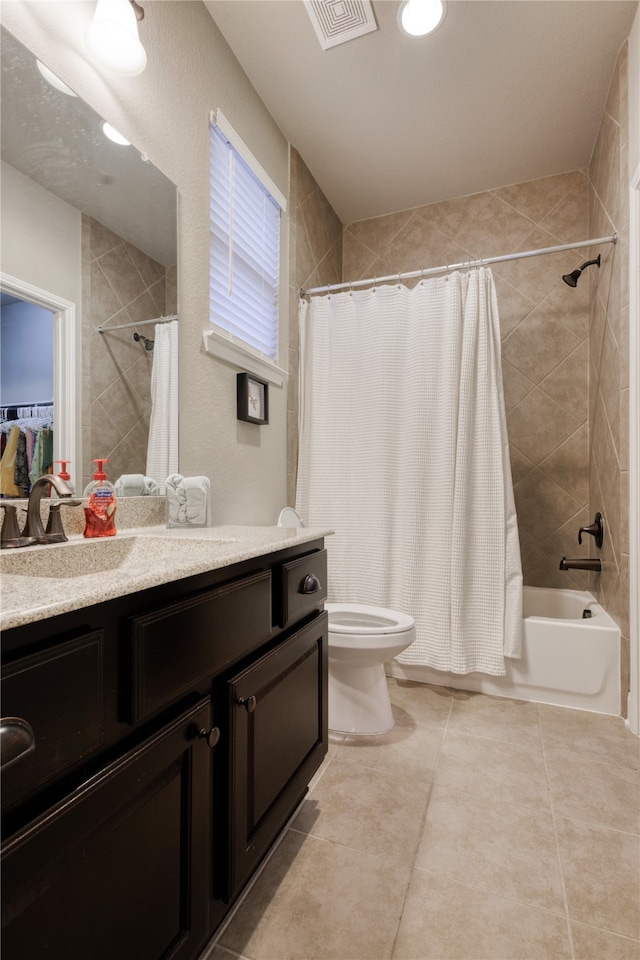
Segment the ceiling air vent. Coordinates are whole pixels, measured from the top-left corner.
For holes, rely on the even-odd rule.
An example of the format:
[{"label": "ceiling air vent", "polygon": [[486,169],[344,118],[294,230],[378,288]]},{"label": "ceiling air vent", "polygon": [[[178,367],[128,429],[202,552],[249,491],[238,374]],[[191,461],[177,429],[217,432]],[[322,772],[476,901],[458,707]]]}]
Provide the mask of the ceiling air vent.
[{"label": "ceiling air vent", "polygon": [[370,0],[304,0],[307,11],[322,48],[326,49],[376,30],[377,26]]}]

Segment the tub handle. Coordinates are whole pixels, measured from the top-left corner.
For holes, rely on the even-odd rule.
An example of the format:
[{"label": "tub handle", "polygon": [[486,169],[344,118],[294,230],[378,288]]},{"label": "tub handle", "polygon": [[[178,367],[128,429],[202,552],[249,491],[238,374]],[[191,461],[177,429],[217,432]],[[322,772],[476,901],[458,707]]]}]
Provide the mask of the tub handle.
[{"label": "tub handle", "polygon": [[597,548],[602,548],[604,537],[604,526],[602,514],[597,512],[593,523],[587,526],[579,528],[578,537],[578,543],[582,545],[582,533],[587,533],[595,538],[595,544]]}]

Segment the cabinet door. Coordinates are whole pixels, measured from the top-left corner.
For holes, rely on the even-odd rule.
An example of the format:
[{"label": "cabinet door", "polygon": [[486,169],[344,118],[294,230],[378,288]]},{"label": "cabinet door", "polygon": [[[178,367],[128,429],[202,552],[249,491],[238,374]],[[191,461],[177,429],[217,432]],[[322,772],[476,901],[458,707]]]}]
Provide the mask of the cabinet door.
[{"label": "cabinet door", "polygon": [[197,732],[209,726],[209,700],[203,701],[90,780],[62,802],[7,841],[2,852],[3,960],[46,957],[55,960],[186,960],[195,956],[207,937],[210,776],[210,748]]},{"label": "cabinet door", "polygon": [[229,897],[235,896],[272,843],[305,793],[310,780],[327,752],[327,615],[323,613],[306,626],[229,682],[231,740],[230,749],[229,844]]}]

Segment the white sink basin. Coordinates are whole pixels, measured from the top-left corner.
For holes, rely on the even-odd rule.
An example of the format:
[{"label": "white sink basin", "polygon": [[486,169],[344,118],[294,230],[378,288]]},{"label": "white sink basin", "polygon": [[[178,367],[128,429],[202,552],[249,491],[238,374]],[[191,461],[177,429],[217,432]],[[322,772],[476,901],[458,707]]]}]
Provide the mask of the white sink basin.
[{"label": "white sink basin", "polygon": [[77,541],[10,550],[3,550],[0,554],[0,574],[57,579],[69,579],[111,571],[121,572],[173,568],[215,556],[217,548],[221,545],[238,542],[235,538],[221,539],[183,539],[148,536],[118,536],[111,538]]}]

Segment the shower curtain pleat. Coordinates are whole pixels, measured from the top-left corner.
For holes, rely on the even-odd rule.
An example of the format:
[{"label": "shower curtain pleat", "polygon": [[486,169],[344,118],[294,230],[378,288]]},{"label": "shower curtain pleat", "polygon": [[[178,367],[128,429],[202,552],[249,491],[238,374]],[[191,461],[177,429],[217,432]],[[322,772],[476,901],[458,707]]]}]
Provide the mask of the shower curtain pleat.
[{"label": "shower curtain pleat", "polygon": [[151,380],[152,411],[150,421],[146,469],[146,475],[159,483],[163,494],[166,477],[178,472],[178,320],[167,323],[157,324],[154,328],[154,353]]},{"label": "shower curtain pleat", "polygon": [[417,639],[397,660],[461,674],[477,671],[493,675],[505,674],[504,656],[520,656],[522,576],[508,449],[500,360],[500,337],[496,296],[490,269],[482,269],[422,282],[411,290],[402,285],[317,297],[300,302],[300,442],[296,507],[309,524],[332,527],[336,535],[328,539],[330,600],[372,603],[409,613],[416,619]]}]

